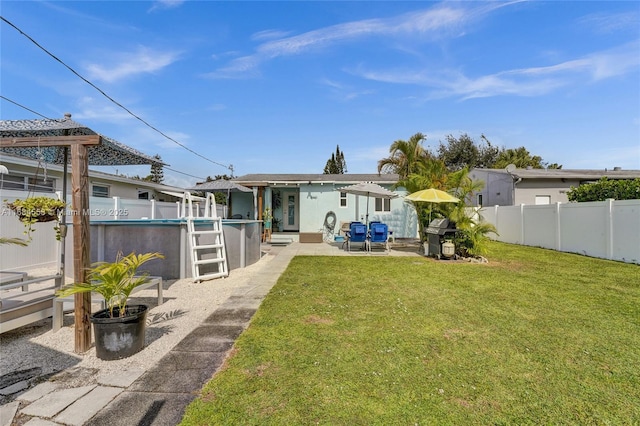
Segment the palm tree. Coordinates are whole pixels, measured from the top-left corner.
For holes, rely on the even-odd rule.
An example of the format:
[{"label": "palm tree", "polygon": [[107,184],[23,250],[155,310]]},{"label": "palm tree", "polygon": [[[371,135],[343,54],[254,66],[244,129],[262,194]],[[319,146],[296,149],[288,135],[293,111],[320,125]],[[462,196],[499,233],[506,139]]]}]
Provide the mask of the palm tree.
[{"label": "palm tree", "polygon": [[513,164],[519,168],[525,168],[529,166],[538,169],[543,168],[542,159],[540,156],[532,156],[525,147],[520,147],[515,149],[507,149],[501,152],[493,166],[495,168],[503,169],[509,164]]},{"label": "palm tree", "polygon": [[410,174],[418,172],[418,165],[430,157],[429,153],[423,148],[422,143],[427,137],[419,132],[409,138],[409,141],[397,140],[390,145],[390,156],[383,159],[378,162],[378,173],[395,173],[399,174],[401,180],[406,179]]},{"label": "palm tree", "polygon": [[456,251],[464,256],[482,256],[486,254],[489,239],[487,234],[492,233],[498,234],[494,225],[484,222],[482,218],[477,211],[472,211],[466,207],[474,193],[481,191],[484,186],[484,182],[472,180],[469,176],[469,171],[467,167],[449,175],[449,189],[460,199],[459,203],[439,205],[440,211],[456,223],[456,227],[460,230],[455,238]]}]

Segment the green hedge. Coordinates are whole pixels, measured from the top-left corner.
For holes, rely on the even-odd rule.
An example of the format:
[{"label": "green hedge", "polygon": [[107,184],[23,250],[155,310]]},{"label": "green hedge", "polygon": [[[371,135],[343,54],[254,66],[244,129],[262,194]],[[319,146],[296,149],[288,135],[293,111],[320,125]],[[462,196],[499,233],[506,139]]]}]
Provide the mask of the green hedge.
[{"label": "green hedge", "polygon": [[623,200],[634,199],[640,199],[640,178],[629,180],[611,180],[606,177],[604,177],[594,183],[581,185],[578,187],[573,187],[567,192],[568,200],[571,202],[603,201],[607,199]]}]

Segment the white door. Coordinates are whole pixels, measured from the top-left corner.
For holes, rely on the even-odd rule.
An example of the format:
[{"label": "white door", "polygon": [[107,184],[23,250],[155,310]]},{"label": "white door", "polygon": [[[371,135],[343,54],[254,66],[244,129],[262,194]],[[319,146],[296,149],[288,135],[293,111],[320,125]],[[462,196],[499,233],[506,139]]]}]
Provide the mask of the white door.
[{"label": "white door", "polygon": [[299,216],[298,195],[298,191],[283,191],[283,231],[299,231]]}]

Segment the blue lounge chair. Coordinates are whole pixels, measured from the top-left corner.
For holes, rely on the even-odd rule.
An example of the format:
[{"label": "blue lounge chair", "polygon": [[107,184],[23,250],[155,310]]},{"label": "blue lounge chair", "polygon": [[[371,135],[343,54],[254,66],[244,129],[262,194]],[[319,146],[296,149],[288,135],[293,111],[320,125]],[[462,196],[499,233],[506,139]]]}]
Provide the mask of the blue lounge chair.
[{"label": "blue lounge chair", "polygon": [[380,244],[384,245],[385,251],[389,251],[388,240],[388,226],[380,222],[370,222],[369,239],[368,241],[369,245],[369,252],[371,249],[373,244]]},{"label": "blue lounge chair", "polygon": [[359,222],[351,222],[350,227],[348,231],[346,231],[346,241],[345,241],[348,251],[351,251],[351,243],[362,243],[362,248],[366,250],[367,243],[367,239],[368,235],[366,227],[363,223]]}]

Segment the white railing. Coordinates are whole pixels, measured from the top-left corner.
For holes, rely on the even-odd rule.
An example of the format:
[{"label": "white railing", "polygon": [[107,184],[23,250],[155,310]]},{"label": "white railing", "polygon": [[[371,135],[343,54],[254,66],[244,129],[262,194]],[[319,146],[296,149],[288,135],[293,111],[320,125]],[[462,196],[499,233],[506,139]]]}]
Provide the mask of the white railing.
[{"label": "white railing", "polygon": [[640,264],[640,200],[609,200],[602,202],[570,203],[561,203],[546,205],[496,206],[481,208],[480,213],[485,221],[496,226],[499,236],[489,235],[498,241],[540,247],[630,263]]},{"label": "white railing", "polygon": [[[8,244],[0,245],[0,270],[7,271],[18,271],[44,268],[49,269],[55,269],[59,268],[60,244],[56,241],[54,227],[57,222],[35,223],[31,242],[26,248]],[[153,200],[124,199],[117,197],[110,198],[90,197],[88,213],[91,221],[115,220],[152,219],[176,219],[181,217],[181,202],[161,202]],[[34,193],[30,194],[20,191],[3,191],[0,210],[0,236],[6,238],[14,237],[24,238],[23,232],[25,228],[13,212],[6,208],[4,201],[11,202],[18,198],[22,199],[31,196],[45,196],[56,197],[51,193]],[[206,207],[204,202],[200,203],[195,202],[193,206],[194,216],[199,217],[204,216]],[[216,205],[218,217],[225,217],[224,206]],[[68,217],[66,222],[71,223],[73,218]],[[70,226],[68,240],[72,231]],[[67,202],[71,203],[69,195]]]}]

